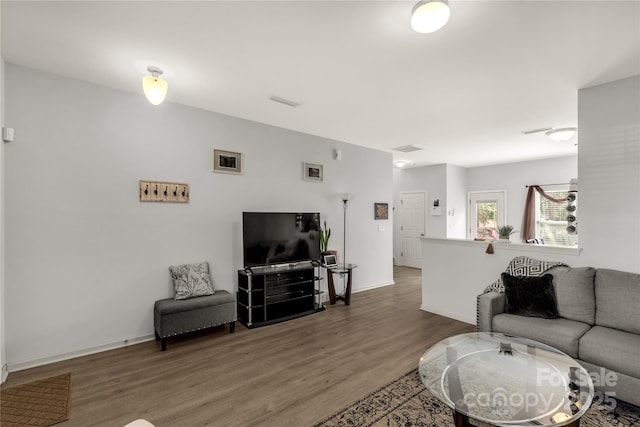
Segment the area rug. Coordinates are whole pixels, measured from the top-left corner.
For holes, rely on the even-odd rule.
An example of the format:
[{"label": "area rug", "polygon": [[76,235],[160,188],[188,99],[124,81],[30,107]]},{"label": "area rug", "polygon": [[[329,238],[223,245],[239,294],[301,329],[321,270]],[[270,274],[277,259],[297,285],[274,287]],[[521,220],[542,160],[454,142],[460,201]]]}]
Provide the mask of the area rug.
[{"label": "area rug", "polygon": [[30,426],[47,427],[69,419],[70,405],[71,374],[69,373],[8,388],[0,390],[0,426],[5,427],[25,427]]},{"label": "area rug", "polygon": [[[437,427],[454,426],[451,409],[442,403],[428,392],[422,383],[416,368],[396,380],[384,386],[347,407],[316,424],[315,427],[353,427],[357,426],[394,427]],[[580,427],[615,427],[640,426],[640,407],[618,401],[616,407],[611,410],[601,410],[589,409],[581,419]]]}]

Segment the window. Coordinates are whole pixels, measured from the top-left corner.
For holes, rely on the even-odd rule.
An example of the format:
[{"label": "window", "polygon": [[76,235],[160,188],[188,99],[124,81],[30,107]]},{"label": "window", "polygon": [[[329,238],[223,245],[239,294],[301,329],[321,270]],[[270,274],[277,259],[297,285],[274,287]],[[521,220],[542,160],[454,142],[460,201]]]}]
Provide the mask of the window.
[{"label": "window", "polygon": [[498,226],[505,224],[505,191],[495,191],[493,192],[469,192],[469,199],[470,212],[469,223],[469,237],[472,239],[492,239],[497,238],[495,231]]},{"label": "window", "polygon": [[[567,229],[568,224],[567,217],[570,215],[575,215],[575,212],[568,212],[567,208],[569,204],[566,197],[569,195],[568,186],[554,186],[552,187],[545,187],[544,191],[551,197],[557,199],[561,199],[565,202],[557,203],[550,201],[536,193],[536,237],[543,239],[545,244],[563,246],[577,246],[578,242],[578,238],[577,233],[570,233]],[[573,206],[577,205],[575,201],[571,205]]]}]

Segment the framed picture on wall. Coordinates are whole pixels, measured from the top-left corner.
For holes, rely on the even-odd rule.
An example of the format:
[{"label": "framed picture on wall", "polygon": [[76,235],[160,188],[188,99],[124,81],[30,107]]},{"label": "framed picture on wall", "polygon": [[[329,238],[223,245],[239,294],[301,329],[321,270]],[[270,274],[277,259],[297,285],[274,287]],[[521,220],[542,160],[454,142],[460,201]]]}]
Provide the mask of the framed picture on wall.
[{"label": "framed picture on wall", "polygon": [[374,203],[374,219],[377,220],[387,220],[388,218],[388,203]]},{"label": "framed picture on wall", "polygon": [[303,179],[308,181],[323,182],[323,165],[318,164],[306,163],[306,161],[303,165]]},{"label": "framed picture on wall", "polygon": [[214,172],[238,174],[242,174],[242,153],[234,152],[212,148],[212,171]]}]

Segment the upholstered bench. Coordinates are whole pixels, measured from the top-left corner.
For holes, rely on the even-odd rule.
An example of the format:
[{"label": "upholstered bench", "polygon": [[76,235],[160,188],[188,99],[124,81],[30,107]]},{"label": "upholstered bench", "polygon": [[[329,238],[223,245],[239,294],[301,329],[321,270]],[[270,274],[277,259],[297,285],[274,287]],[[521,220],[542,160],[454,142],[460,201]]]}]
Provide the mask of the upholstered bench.
[{"label": "upholstered bench", "polygon": [[235,311],[236,305],[234,296],[223,290],[216,290],[214,294],[179,300],[170,298],[156,301],[154,308],[154,320],[156,339],[162,341],[162,351],[166,351],[166,341],[169,337],[229,323],[230,334],[234,332],[236,316]]}]

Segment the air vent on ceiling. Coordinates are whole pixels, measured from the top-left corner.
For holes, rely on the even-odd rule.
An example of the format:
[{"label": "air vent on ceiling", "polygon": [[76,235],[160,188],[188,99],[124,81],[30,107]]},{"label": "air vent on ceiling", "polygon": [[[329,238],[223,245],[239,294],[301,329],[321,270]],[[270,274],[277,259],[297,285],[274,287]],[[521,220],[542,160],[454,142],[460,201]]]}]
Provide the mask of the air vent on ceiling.
[{"label": "air vent on ceiling", "polygon": [[404,146],[392,148],[392,150],[407,153],[411,152],[418,151],[422,150],[422,148],[411,145],[408,145]]}]

